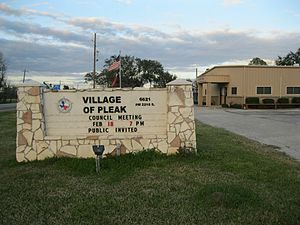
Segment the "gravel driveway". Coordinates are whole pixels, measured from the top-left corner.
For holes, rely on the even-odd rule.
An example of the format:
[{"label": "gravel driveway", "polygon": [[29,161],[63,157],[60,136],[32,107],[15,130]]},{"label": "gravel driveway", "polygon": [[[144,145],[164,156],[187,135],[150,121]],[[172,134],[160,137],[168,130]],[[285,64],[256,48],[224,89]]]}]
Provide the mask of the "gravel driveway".
[{"label": "gravel driveway", "polygon": [[280,147],[280,149],[299,161],[300,159],[300,109],[272,110],[243,110],[235,109],[213,108],[199,107],[195,106],[195,118],[202,122],[215,127],[223,128],[235,133],[268,145],[274,145]]}]

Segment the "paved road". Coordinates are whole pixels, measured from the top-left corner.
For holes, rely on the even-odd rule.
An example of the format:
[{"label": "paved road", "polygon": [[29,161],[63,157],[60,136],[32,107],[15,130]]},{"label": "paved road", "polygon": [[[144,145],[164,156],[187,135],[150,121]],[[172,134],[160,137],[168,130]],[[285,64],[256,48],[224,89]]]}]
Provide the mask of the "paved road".
[{"label": "paved road", "polygon": [[7,111],[11,111],[16,110],[16,103],[9,103],[7,104],[0,104],[0,112]]},{"label": "paved road", "polygon": [[265,144],[278,146],[281,150],[300,161],[300,109],[284,110],[247,110],[229,109],[215,108],[195,107],[195,118],[202,122],[213,126],[222,128],[260,142]]}]

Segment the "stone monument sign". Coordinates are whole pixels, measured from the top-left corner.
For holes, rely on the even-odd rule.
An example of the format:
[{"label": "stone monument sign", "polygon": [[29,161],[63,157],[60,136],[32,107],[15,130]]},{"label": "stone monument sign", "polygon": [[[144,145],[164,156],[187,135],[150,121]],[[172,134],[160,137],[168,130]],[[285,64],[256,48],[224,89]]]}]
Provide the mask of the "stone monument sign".
[{"label": "stone monument sign", "polygon": [[92,145],[105,145],[105,154],[128,153],[153,148],[157,149],[164,153],[171,154],[176,153],[179,147],[196,147],[195,128],[192,92],[191,83],[183,80],[176,80],[168,84],[166,88],[154,88],[148,89],[140,88],[130,89],[126,88],[120,89],[112,89],[64,90],[56,91],[45,89],[38,83],[26,83],[18,87],[17,120],[17,140],[16,157],[18,162],[25,161],[40,160],[50,157],[60,156],[81,157],[85,158],[94,157]]}]

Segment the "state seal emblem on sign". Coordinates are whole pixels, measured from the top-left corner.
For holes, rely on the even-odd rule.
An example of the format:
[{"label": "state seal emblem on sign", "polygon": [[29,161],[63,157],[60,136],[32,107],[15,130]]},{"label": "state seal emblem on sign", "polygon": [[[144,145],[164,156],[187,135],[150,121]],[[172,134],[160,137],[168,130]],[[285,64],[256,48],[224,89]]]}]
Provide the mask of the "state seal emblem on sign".
[{"label": "state seal emblem on sign", "polygon": [[70,100],[66,98],[63,98],[59,100],[58,103],[58,110],[63,113],[71,112],[70,111],[72,107],[72,104]]}]

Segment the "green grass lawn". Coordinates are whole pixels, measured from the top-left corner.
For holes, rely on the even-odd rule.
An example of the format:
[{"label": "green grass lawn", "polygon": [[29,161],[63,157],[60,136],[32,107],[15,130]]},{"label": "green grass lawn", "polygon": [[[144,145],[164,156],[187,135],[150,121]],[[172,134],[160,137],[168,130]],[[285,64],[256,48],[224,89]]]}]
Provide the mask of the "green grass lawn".
[{"label": "green grass lawn", "polygon": [[61,158],[29,163],[16,163],[15,158],[15,113],[0,113],[0,224],[102,224],[210,224],[264,224],[300,224],[300,165],[283,154],[276,151],[270,146],[265,146],[233,134],[222,129],[217,129],[197,122],[197,155],[185,155],[167,156],[150,151],[137,154],[104,159],[101,174],[95,174],[95,163],[93,159],[86,160]]}]

